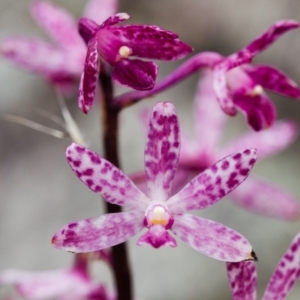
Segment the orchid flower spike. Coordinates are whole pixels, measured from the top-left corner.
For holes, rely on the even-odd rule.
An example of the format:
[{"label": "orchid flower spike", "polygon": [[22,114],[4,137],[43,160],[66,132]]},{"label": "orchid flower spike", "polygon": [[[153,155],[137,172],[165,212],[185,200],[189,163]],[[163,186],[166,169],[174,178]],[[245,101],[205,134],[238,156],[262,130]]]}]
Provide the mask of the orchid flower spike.
[{"label": "orchid flower spike", "polygon": [[283,20],[277,22],[272,25],[261,35],[240,51],[222,60],[214,66],[214,77],[213,81],[214,91],[221,107],[225,113],[232,116],[236,114],[238,109],[244,114],[247,119],[248,124],[256,131],[270,127],[276,118],[276,111],[275,106],[264,91],[266,89],[276,93],[296,99],[300,99],[300,90],[296,83],[281,71],[272,66],[264,65],[254,65],[246,64],[236,67],[236,61],[241,61],[243,57],[250,59],[250,60],[273,44],[275,41],[285,33],[293,29],[299,28],[300,23],[293,20]]},{"label": "orchid flower spike", "polygon": [[250,148],[225,157],[197,176],[176,195],[170,196],[174,176],[177,168],[180,148],[179,123],[173,104],[169,102],[162,102],[155,105],[149,122],[145,153],[145,170],[148,188],[147,195],[140,191],[124,173],[103,158],[85,147],[74,144],[70,145],[66,151],[67,159],[76,176],[93,191],[102,195],[107,202],[118,205],[127,207],[130,211],[104,215],[97,218],[91,218],[71,223],[65,226],[56,233],[52,240],[54,247],[73,252],[91,252],[110,247],[126,241],[144,228],[148,230],[138,239],[138,245],[149,245],[155,248],[166,246],[177,247],[176,240],[168,233],[171,231],[191,247],[200,252],[214,259],[233,262],[257,259],[249,242],[241,235],[235,231],[219,223],[186,213],[186,212],[198,209],[202,210],[217,203],[220,199],[233,190],[246,179],[256,160],[256,150]]},{"label": "orchid flower spike", "polygon": [[[300,233],[294,239],[284,255],[283,255],[273,273],[262,298],[262,300],[284,300],[292,289],[300,275]],[[227,272],[231,289],[233,300],[257,300],[257,272],[255,263],[248,261],[249,262],[227,263]]]},{"label": "orchid flower spike", "polygon": [[[77,21],[64,9],[48,1],[42,0],[33,0],[31,7],[31,12],[33,17],[37,23],[53,40],[53,45],[38,39],[26,37],[9,37],[0,41],[0,54],[26,70],[38,74],[66,93],[70,93],[78,83],[82,70],[86,53],[86,47],[77,30]],[[83,16],[91,18],[98,22],[102,22],[108,17],[116,12],[117,4],[117,0],[88,0]]]},{"label": "orchid flower spike", "polygon": [[81,19],[79,25],[79,31],[88,43],[88,48],[79,90],[79,96],[78,100],[79,106],[84,113],[88,113],[93,103],[98,75],[100,71],[100,59],[106,62],[113,67],[112,75],[114,79],[123,85],[139,90],[151,90],[154,86],[158,71],[158,67],[151,61],[143,61],[139,59],[131,59],[132,56],[151,59],[168,60],[174,60],[182,58],[192,51],[192,48],[178,39],[178,35],[170,31],[164,30],[156,26],[144,25],[131,25],[115,26],[119,23],[129,19],[129,15],[125,13],[120,13],[112,16],[99,26],[91,20],[84,18]]}]

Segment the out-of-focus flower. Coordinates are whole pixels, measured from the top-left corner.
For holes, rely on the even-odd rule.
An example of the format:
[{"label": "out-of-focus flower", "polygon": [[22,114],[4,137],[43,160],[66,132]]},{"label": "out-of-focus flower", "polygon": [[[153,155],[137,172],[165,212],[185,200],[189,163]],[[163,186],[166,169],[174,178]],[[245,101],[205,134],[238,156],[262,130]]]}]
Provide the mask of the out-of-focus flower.
[{"label": "out-of-focus flower", "polygon": [[[284,255],[282,257],[272,275],[262,299],[263,300],[284,300],[292,289],[300,275],[300,233],[294,239]],[[248,261],[250,262],[227,263],[227,272],[230,284],[233,300],[256,300],[257,296],[256,292],[257,286],[257,275],[255,263]]]},{"label": "out-of-focus flower", "polygon": [[120,13],[112,16],[99,26],[89,19],[83,18],[80,20],[79,29],[83,37],[88,43],[88,50],[80,85],[79,92],[79,106],[86,114],[90,109],[94,99],[96,83],[100,69],[99,59],[103,60],[113,67],[112,75],[114,79],[126,86],[139,90],[148,90],[153,88],[154,86],[158,71],[158,67],[151,61],[145,61],[138,59],[132,59],[129,57],[135,56],[143,58],[165,60],[174,60],[182,58],[192,51],[192,48],[178,39],[178,35],[170,31],[164,30],[156,26],[144,25],[131,25],[115,26],[119,23],[128,19],[129,15],[125,13]]},{"label": "out-of-focus flower", "polygon": [[246,117],[249,125],[256,131],[266,128],[272,125],[276,117],[276,110],[272,102],[264,91],[264,88],[273,92],[286,96],[299,99],[300,95],[300,90],[296,83],[286,76],[284,73],[272,66],[264,65],[253,65],[247,64],[234,68],[232,66],[236,58],[246,57],[253,58],[271,45],[283,34],[288,31],[299,27],[299,22],[291,20],[284,20],[275,23],[265,32],[240,51],[224,59],[215,65],[213,69],[214,78],[213,83],[215,94],[223,110],[229,115],[235,115],[238,108]]},{"label": "out-of-focus flower", "polygon": [[102,284],[96,282],[91,279],[84,269],[80,268],[80,264],[71,268],[58,270],[34,272],[15,270],[7,270],[0,273],[0,286],[7,284],[12,284],[15,288],[18,294],[19,295],[28,299],[36,300],[53,298],[61,300],[91,300],[95,299],[100,300],[115,300],[115,293],[108,293]]},{"label": "out-of-focus flower", "polygon": [[[36,0],[32,2],[31,9],[32,15],[38,25],[46,31],[53,41],[52,44],[38,39],[26,37],[11,37],[3,39],[0,43],[0,54],[12,61],[22,68],[35,73],[45,78],[65,92],[70,92],[78,81],[82,72],[86,53],[86,47],[78,32],[77,25],[77,21],[65,10],[50,2],[42,0]],[[91,18],[98,22],[101,22],[116,12],[117,0],[90,0],[87,4],[84,12],[84,16]]]},{"label": "out-of-focus flower", "polygon": [[148,245],[158,248],[162,246],[176,247],[176,241],[169,233],[169,229],[186,243],[196,250],[215,259],[226,261],[233,261],[252,260],[256,258],[251,246],[245,238],[233,230],[219,223],[192,215],[184,212],[198,209],[202,210],[216,203],[246,179],[256,160],[256,149],[247,149],[226,157],[216,163],[191,181],[177,194],[170,197],[173,179],[176,171],[179,157],[180,142],[179,135],[179,122],[173,105],[169,102],[157,103],[150,118],[145,153],[145,168],[148,189],[147,196],[137,188],[134,184],[123,172],[101,157],[87,148],[72,143],[67,150],[67,159],[71,167],[80,180],[84,183],[93,191],[102,195],[107,202],[127,207],[131,210],[126,212],[116,213],[74,222],[65,226],[54,235],[52,242],[54,247],[74,252],[89,252],[113,246],[129,239],[145,227],[149,229],[138,239],[138,245]]},{"label": "out-of-focus flower", "polygon": [[[264,158],[279,152],[291,144],[295,139],[298,133],[298,129],[295,123],[288,121],[277,122],[273,127],[259,132],[249,132],[235,139],[221,149],[218,145],[227,119],[215,100],[215,95],[212,86],[212,72],[207,70],[200,79],[195,98],[193,112],[195,137],[189,139],[186,135],[182,135],[182,144],[179,165],[182,172],[186,171],[190,174],[196,174],[204,170],[208,167],[215,161],[231,153],[234,153],[241,149],[252,147],[258,148],[258,158]],[[261,214],[269,216],[288,220],[292,220],[299,216],[300,209],[297,200],[286,192],[264,180],[250,176],[246,181],[229,195],[234,202],[248,210]]]}]

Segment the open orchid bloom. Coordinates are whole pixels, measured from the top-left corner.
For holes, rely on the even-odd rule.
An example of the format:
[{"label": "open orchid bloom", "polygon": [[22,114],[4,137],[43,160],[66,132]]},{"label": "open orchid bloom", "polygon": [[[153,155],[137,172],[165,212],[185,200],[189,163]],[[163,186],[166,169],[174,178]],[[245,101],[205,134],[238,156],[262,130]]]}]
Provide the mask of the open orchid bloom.
[{"label": "open orchid bloom", "polygon": [[[263,300],[284,300],[292,289],[300,275],[300,233],[294,239],[288,249],[279,262],[272,275],[262,299]],[[257,296],[256,292],[257,286],[257,272],[255,263],[248,261],[249,262],[227,263],[227,272],[230,284],[233,300],[257,300]]]},{"label": "open orchid bloom", "polygon": [[296,83],[289,78],[284,73],[272,66],[264,65],[253,65],[247,64],[233,68],[232,62],[244,56],[252,58],[269,47],[283,34],[291,30],[299,27],[299,22],[291,20],[284,20],[275,23],[265,32],[240,51],[226,58],[214,66],[214,76],[213,81],[214,91],[219,102],[223,110],[229,115],[235,115],[238,108],[246,117],[249,125],[256,131],[266,128],[272,125],[276,117],[276,110],[272,102],[264,91],[264,89],[286,96],[299,99],[300,95],[300,90]]},{"label": "open orchid bloom", "polygon": [[93,191],[102,195],[107,202],[127,207],[130,211],[104,215],[97,218],[91,218],[71,223],[65,226],[55,234],[52,240],[54,247],[74,252],[90,252],[110,247],[123,242],[135,235],[144,228],[148,230],[138,239],[138,245],[148,245],[158,248],[162,246],[176,247],[176,240],[169,234],[169,230],[194,249],[212,258],[224,261],[235,261],[252,260],[256,258],[251,246],[245,238],[233,230],[219,223],[186,213],[191,210],[204,209],[216,203],[246,179],[256,160],[256,149],[247,149],[228,156],[219,161],[202,173],[197,176],[178,193],[170,197],[173,179],[176,171],[179,157],[180,142],[179,135],[179,122],[173,105],[169,102],[156,103],[149,124],[145,152],[145,171],[147,179],[147,195],[140,191],[134,184],[123,172],[101,157],[87,148],[73,143],[68,148],[66,153],[68,161],[72,169],[79,179]]},{"label": "open orchid bloom", "polygon": [[[82,72],[86,53],[86,47],[77,30],[77,21],[65,10],[50,2],[43,0],[33,0],[31,8],[32,16],[51,38],[54,42],[51,44],[38,39],[26,37],[10,37],[3,39],[0,43],[0,54],[25,69],[35,73],[45,78],[65,92],[70,92],[78,81]],[[84,16],[91,18],[98,22],[101,22],[116,12],[117,0],[90,0],[87,4],[85,9]]]},{"label": "open orchid bloom", "polygon": [[[259,158],[265,158],[281,151],[291,144],[295,139],[298,133],[298,128],[295,123],[288,121],[277,122],[273,127],[259,132],[249,132],[235,139],[220,149],[219,144],[224,126],[227,119],[219,107],[214,98],[215,97],[212,85],[212,72],[207,70],[200,79],[194,102],[194,124],[195,138],[188,138],[187,135],[181,135],[183,139],[179,164],[181,172],[185,171],[192,175],[202,171],[208,167],[215,161],[229,154],[244,148],[253,147],[257,148]],[[277,218],[288,220],[293,220],[299,216],[300,209],[297,200],[288,193],[273,185],[263,180],[250,176],[244,183],[228,195],[235,203],[253,212]]]},{"label": "open orchid bloom", "polygon": [[80,85],[78,103],[83,112],[88,113],[92,105],[95,93],[96,83],[100,69],[100,59],[106,62],[113,67],[112,77],[123,85],[128,86],[137,90],[148,90],[153,88],[154,86],[158,71],[158,67],[151,61],[145,61],[138,59],[132,59],[131,56],[151,59],[168,60],[174,60],[182,58],[192,51],[192,48],[178,39],[178,35],[170,31],[164,30],[156,26],[144,25],[131,25],[115,26],[119,23],[128,19],[129,15],[125,13],[120,13],[110,17],[99,26],[91,20],[84,18],[80,19],[79,30],[83,37],[88,43],[88,50]]}]

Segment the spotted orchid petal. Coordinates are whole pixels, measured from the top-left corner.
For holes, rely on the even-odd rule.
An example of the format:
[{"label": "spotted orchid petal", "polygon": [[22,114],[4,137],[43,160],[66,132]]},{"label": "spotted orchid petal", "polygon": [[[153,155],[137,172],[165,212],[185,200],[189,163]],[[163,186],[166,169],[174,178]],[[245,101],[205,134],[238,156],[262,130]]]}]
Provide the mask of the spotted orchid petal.
[{"label": "spotted orchid petal", "polygon": [[31,8],[32,14],[38,24],[48,33],[51,38],[59,44],[62,48],[66,48],[68,51],[75,52],[80,52],[81,56],[84,56],[85,51],[85,46],[82,40],[77,31],[77,23],[75,19],[65,10],[59,7],[51,2],[43,0],[35,0],[32,4]]},{"label": "spotted orchid petal", "polygon": [[276,123],[271,127],[266,129],[258,132],[249,132],[235,139],[225,147],[223,149],[219,155],[219,157],[222,157],[229,154],[229,153],[233,153],[242,148],[255,147],[258,151],[258,158],[262,159],[278,153],[286,148],[293,142],[294,142],[298,134],[298,127],[296,123],[289,121],[281,121]]},{"label": "spotted orchid petal", "polygon": [[88,280],[76,271],[69,269],[61,270],[38,272],[33,272],[14,270],[8,270],[0,273],[0,285],[7,284],[13,284],[16,288],[20,296],[30,299],[43,299],[57,297],[62,297],[65,295],[69,295],[70,299],[77,299],[77,297],[83,298],[83,297],[88,295],[96,288],[96,284]]},{"label": "spotted orchid petal", "polygon": [[188,214],[181,215],[176,215],[174,223],[171,229],[181,240],[196,250],[212,258],[223,261],[231,262],[235,262],[247,260],[255,260],[256,256],[252,249],[252,248],[248,241],[241,235],[235,231],[219,223]]},{"label": "spotted orchid petal", "polygon": [[293,98],[300,98],[300,89],[296,83],[280,70],[272,66],[264,65],[244,65],[243,68],[253,81],[264,88],[276,93]]},{"label": "spotted orchid petal", "polygon": [[266,290],[261,300],[284,300],[295,284],[300,275],[300,233],[294,239],[288,249],[279,262],[270,280]]},{"label": "spotted orchid petal", "polygon": [[276,22],[269,27],[265,32],[255,39],[248,45],[243,49],[240,51],[239,55],[243,55],[244,52],[251,55],[253,57],[263,51],[270,46],[279,38],[284,34],[290,30],[299,28],[300,24],[300,23],[294,20],[283,20]]},{"label": "spotted orchid petal", "polygon": [[274,185],[265,181],[251,177],[250,177],[240,186],[236,189],[230,194],[230,198],[238,205],[250,211],[267,216],[285,220],[295,220],[300,214],[300,207],[298,201],[291,195],[289,193]]},{"label": "spotted orchid petal", "polygon": [[134,184],[123,172],[91,150],[73,143],[68,147],[66,152],[67,160],[77,177],[93,191],[102,195],[106,201],[110,203],[137,209],[145,209],[150,201]]},{"label": "spotted orchid petal", "polygon": [[256,300],[257,298],[256,294],[257,282],[257,277],[256,264],[251,261],[244,261],[242,262],[234,262],[226,263],[228,277],[231,289],[233,300]]},{"label": "spotted orchid petal", "polygon": [[268,96],[263,92],[256,92],[251,89],[249,92],[245,91],[242,87],[242,89],[234,91],[233,98],[234,103],[241,111],[245,116],[250,127],[256,131],[261,131],[259,130],[265,129],[271,126],[274,122],[276,118],[276,114],[277,114],[275,106]]},{"label": "spotted orchid petal", "polygon": [[92,218],[70,223],[59,230],[52,238],[52,243],[55,248],[78,253],[93,252],[119,244],[124,242],[138,233],[144,226],[143,222],[144,214],[138,210],[134,210],[128,212],[116,213],[103,215],[98,218]]},{"label": "spotted orchid petal", "polygon": [[0,46],[0,53],[4,56],[18,65],[25,69],[39,74],[56,83],[69,80],[72,81],[77,77],[80,72],[81,67],[78,61],[73,61],[68,59],[67,53],[61,51],[47,43],[38,40],[19,37],[21,38],[7,38],[1,41]]},{"label": "spotted orchid petal", "polygon": [[147,179],[148,195],[150,199],[157,201],[165,201],[170,195],[173,181],[175,174],[177,168],[180,148],[179,131],[179,121],[174,107],[171,102],[160,102],[155,105],[149,123],[145,152],[145,170]]},{"label": "spotted orchid petal", "polygon": [[78,96],[78,104],[80,108],[83,112],[87,114],[91,108],[94,100],[96,89],[96,85],[99,72],[99,57],[97,49],[97,40],[98,39],[94,38],[89,41],[87,53],[83,73],[81,77]]},{"label": "spotted orchid petal", "polygon": [[107,18],[101,25],[100,27],[112,26],[120,23],[125,21],[129,19],[131,17],[126,13],[118,13],[113,15],[112,15]]},{"label": "spotted orchid petal", "polygon": [[148,61],[144,61],[137,59],[123,59],[116,63],[112,75],[114,79],[123,85],[133,88],[137,90],[149,90],[153,88],[155,83],[158,72],[158,67],[152,62]]},{"label": "spotted orchid petal", "polygon": [[215,164],[198,175],[177,194],[171,197],[167,202],[169,208],[172,213],[182,213],[186,211],[194,210],[198,209],[202,210],[216,203],[226,195],[240,185],[248,176],[251,169],[256,161],[256,149],[247,149],[230,155],[222,159]]},{"label": "spotted orchid petal", "polygon": [[89,0],[86,5],[86,6],[84,10],[83,16],[92,20],[99,24],[103,23],[106,19],[115,14],[118,8],[118,1],[116,0]]}]

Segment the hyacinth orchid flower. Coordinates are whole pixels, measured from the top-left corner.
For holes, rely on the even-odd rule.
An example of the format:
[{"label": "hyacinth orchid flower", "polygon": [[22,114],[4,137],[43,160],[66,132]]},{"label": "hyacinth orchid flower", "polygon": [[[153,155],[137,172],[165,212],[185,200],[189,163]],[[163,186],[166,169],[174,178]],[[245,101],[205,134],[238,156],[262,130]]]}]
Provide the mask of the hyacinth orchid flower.
[{"label": "hyacinth orchid flower", "polygon": [[185,213],[192,210],[203,209],[216,203],[246,179],[256,160],[256,149],[247,149],[228,156],[219,161],[196,177],[177,194],[170,197],[172,183],[177,167],[180,147],[179,130],[179,122],[173,105],[169,102],[163,102],[155,105],[148,127],[148,133],[145,151],[145,167],[148,189],[147,195],[140,191],[128,177],[120,170],[91,150],[73,143],[68,148],[66,153],[68,162],[78,178],[93,191],[102,195],[107,202],[127,207],[130,211],[104,215],[97,218],[91,218],[71,223],[65,226],[56,233],[52,240],[54,247],[73,252],[89,252],[113,246],[123,242],[135,235],[144,228],[148,230],[138,239],[138,245],[148,245],[158,248],[162,246],[177,246],[176,240],[169,234],[169,230],[194,249],[215,259],[226,261],[235,261],[252,260],[256,258],[251,246],[245,238],[235,231],[219,223]]},{"label": "hyacinth orchid flower", "polygon": [[90,255],[88,254],[79,254],[79,257],[77,254],[77,265],[75,264],[72,268],[48,271],[35,272],[15,270],[7,270],[0,273],[0,286],[6,285],[10,284],[14,286],[18,295],[27,299],[34,300],[40,300],[52,298],[63,300],[91,300],[95,299],[102,300],[116,300],[116,292],[108,292],[102,284],[91,279],[78,260],[80,260],[82,255]]},{"label": "hyacinth orchid flower", "polygon": [[[282,257],[273,273],[262,298],[262,300],[284,300],[292,289],[300,275],[300,233],[294,239],[284,255]],[[227,272],[230,284],[233,300],[257,300],[257,272],[255,263],[248,261],[249,262],[227,263]]]},{"label": "hyacinth orchid flower", "polygon": [[138,59],[132,59],[131,56],[151,59],[168,60],[174,60],[182,58],[192,51],[192,48],[178,39],[178,35],[170,31],[164,30],[156,26],[144,25],[131,25],[115,26],[119,23],[129,19],[129,15],[125,13],[120,13],[110,17],[99,26],[91,20],[84,18],[80,19],[79,30],[83,37],[88,43],[88,50],[79,89],[79,96],[78,100],[79,106],[84,113],[88,113],[92,105],[95,95],[96,83],[100,69],[100,60],[104,61],[113,67],[112,75],[114,79],[123,85],[139,90],[148,90],[153,88],[154,86],[158,71],[156,64],[151,61],[145,61]]},{"label": "hyacinth orchid flower", "polygon": [[[298,127],[294,122],[288,121],[283,121],[275,123],[275,125],[268,129],[260,132],[249,132],[233,140],[222,148],[219,145],[225,123],[228,118],[223,114],[214,98],[215,96],[212,85],[212,72],[207,70],[200,79],[195,98],[193,111],[195,138],[188,138],[187,135],[182,135],[182,144],[179,165],[181,173],[186,172],[192,175],[202,171],[208,167],[215,161],[242,148],[255,147],[258,151],[258,158],[265,158],[281,151],[287,147],[296,139],[298,132]],[[264,180],[250,176],[242,185],[230,193],[229,197],[237,204],[249,211],[277,218],[288,220],[293,220],[299,216],[300,210],[299,205],[297,200],[287,192],[272,184]]]},{"label": "hyacinth orchid flower", "polygon": [[252,59],[271,45],[283,34],[292,29],[299,28],[300,23],[293,20],[284,20],[275,23],[265,32],[240,51],[222,60],[213,66],[213,85],[215,94],[221,107],[227,114],[232,116],[236,114],[238,108],[246,117],[249,125],[256,131],[266,128],[272,125],[276,117],[276,110],[272,102],[264,91],[266,89],[279,94],[296,99],[300,99],[300,90],[296,83],[286,76],[283,72],[272,66],[266,65],[254,65],[246,64],[233,68],[233,63],[238,57],[239,61],[244,56]]},{"label": "hyacinth orchid flower", "polygon": [[[46,31],[53,41],[52,44],[35,38],[23,37],[10,37],[3,39],[0,43],[0,54],[23,68],[39,75],[46,79],[65,92],[71,92],[81,75],[86,54],[86,46],[78,32],[77,25],[77,21],[64,9],[50,2],[42,0],[36,0],[32,2],[31,9],[32,16],[40,27]],[[83,14],[86,17],[91,18],[97,22],[102,22],[108,17],[116,12],[117,4],[117,0],[92,0],[88,1]]]}]

